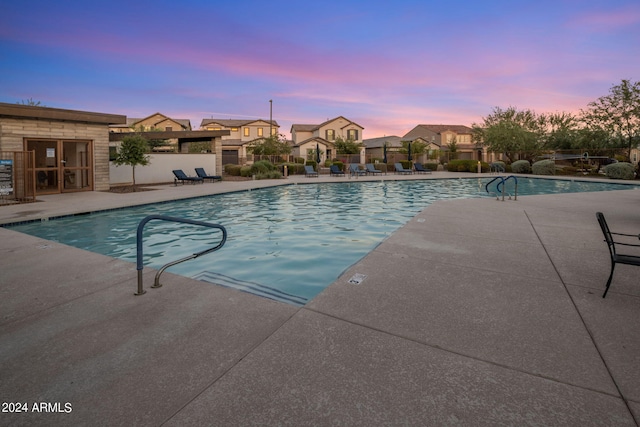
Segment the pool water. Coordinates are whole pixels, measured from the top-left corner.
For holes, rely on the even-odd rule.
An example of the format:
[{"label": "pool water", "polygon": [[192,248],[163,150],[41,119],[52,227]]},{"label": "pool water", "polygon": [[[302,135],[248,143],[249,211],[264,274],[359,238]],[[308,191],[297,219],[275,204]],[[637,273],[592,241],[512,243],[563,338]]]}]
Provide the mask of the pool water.
[{"label": "pool water", "polygon": [[[9,227],[17,231],[136,263],[136,230],[139,222],[148,215],[157,214],[222,224],[227,230],[229,239],[221,250],[169,268],[169,272],[234,288],[296,305],[303,305],[335,280],[346,269],[366,255],[387,237],[435,200],[489,197],[484,188],[490,178],[480,178],[336,183],[292,185],[205,197],[67,217],[49,221],[28,223]],[[213,229],[163,221],[151,221],[144,228],[144,265],[157,268],[178,259],[215,246],[220,239],[220,232]],[[525,195],[626,189],[636,187],[632,185],[518,178],[518,195]],[[506,190],[513,193],[513,183],[506,184]]]}]

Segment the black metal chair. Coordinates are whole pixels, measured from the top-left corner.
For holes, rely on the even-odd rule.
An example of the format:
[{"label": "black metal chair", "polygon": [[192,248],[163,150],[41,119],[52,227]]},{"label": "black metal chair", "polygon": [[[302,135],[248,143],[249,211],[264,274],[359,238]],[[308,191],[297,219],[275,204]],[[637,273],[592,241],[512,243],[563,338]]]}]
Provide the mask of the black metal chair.
[{"label": "black metal chair", "polygon": [[613,277],[614,269],[616,264],[624,264],[636,266],[640,266],[640,256],[623,254],[617,253],[616,249],[616,245],[630,246],[635,247],[640,247],[640,244],[623,243],[618,241],[614,241],[613,235],[632,237],[639,238],[640,240],[640,235],[637,235],[611,232],[604,217],[603,213],[597,211],[596,216],[604,236],[610,253],[611,261],[611,271],[607,282],[605,291],[602,297],[605,297],[609,289]]}]

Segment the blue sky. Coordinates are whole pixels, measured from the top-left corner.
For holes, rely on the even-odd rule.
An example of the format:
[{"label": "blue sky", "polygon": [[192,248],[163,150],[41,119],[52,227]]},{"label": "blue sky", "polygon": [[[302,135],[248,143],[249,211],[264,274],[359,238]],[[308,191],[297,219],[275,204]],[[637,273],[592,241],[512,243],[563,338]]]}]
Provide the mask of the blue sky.
[{"label": "blue sky", "polygon": [[473,1],[325,1],[312,3],[286,0],[264,1],[79,1],[1,0],[0,5],[0,102],[13,103],[33,98],[46,106],[145,117],[158,111],[175,118],[189,118],[195,130],[203,118],[269,118],[269,100],[273,100],[273,117],[288,138],[292,123],[318,123],[341,115],[365,127],[364,138],[404,134],[418,124],[477,124],[496,107],[530,108],[538,113],[559,111],[578,112],[623,79],[640,80],[640,4],[639,0]]}]

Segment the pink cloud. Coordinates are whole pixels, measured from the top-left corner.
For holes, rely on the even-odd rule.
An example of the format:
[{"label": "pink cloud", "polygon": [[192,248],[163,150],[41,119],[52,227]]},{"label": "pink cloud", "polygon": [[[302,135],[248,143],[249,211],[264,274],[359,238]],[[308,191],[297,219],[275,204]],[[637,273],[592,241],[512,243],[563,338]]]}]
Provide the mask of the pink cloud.
[{"label": "pink cloud", "polygon": [[578,27],[592,31],[606,31],[615,30],[640,23],[640,7],[637,5],[630,5],[625,8],[611,11],[603,11],[591,12],[578,15],[567,24],[571,27]]}]

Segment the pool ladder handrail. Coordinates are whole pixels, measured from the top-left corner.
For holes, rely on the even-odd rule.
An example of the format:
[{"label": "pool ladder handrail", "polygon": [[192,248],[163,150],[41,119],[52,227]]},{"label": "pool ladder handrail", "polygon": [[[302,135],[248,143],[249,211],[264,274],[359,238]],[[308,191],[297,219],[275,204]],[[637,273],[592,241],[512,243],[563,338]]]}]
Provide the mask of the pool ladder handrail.
[{"label": "pool ladder handrail", "polygon": [[172,266],[188,260],[193,259],[220,249],[225,244],[227,237],[227,232],[225,227],[221,225],[200,221],[193,220],[162,215],[149,215],[141,220],[137,228],[136,241],[137,239],[137,292],[133,295],[141,295],[147,292],[143,288],[143,242],[142,242],[144,226],[151,220],[161,220],[202,226],[221,230],[222,234],[222,239],[215,247],[207,249],[169,263],[160,268],[155,277],[153,288],[158,288],[162,286],[159,281],[160,275],[168,268]]},{"label": "pool ladder handrail", "polygon": [[494,195],[496,195],[496,200],[500,200],[500,193],[502,196],[502,201],[506,200],[505,199],[505,192],[508,196],[509,200],[511,200],[511,194],[505,191],[506,183],[509,179],[513,179],[515,184],[514,195],[514,201],[517,201],[517,193],[518,185],[517,176],[511,175],[505,178],[501,176],[496,177],[487,183],[485,187],[486,192],[492,194],[489,190],[489,185],[495,181],[500,180],[496,186],[496,191],[498,192],[493,192]]}]

